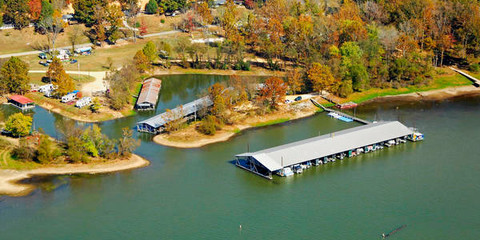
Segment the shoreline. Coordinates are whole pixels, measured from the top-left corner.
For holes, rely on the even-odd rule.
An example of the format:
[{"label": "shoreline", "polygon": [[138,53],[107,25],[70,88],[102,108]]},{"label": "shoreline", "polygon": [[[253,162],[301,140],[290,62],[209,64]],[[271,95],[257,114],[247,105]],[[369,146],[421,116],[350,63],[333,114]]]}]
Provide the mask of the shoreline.
[{"label": "shoreline", "polygon": [[149,165],[149,161],[133,153],[132,156],[128,159],[107,161],[106,163],[82,164],[66,164],[58,166],[54,166],[52,165],[40,168],[27,170],[0,169],[0,195],[17,196],[24,196],[29,194],[35,189],[35,185],[19,183],[22,180],[41,175],[61,175],[84,174],[102,174],[122,171],[145,167]]},{"label": "shoreline", "polygon": [[[359,103],[359,105],[364,105],[391,100],[406,101],[412,101],[425,100],[429,101],[436,100],[442,100],[462,96],[476,94],[480,94],[480,89],[472,85],[460,86],[417,92],[395,95],[391,95],[376,97]],[[194,142],[190,141],[186,142],[169,140],[167,134],[159,134],[153,137],[154,142],[160,145],[171,147],[187,149],[192,148],[198,148],[215,143],[227,141],[243,131],[248,129],[259,128],[258,126],[250,125],[244,125],[240,124],[233,127],[237,131],[224,131],[213,136],[203,136],[205,137]],[[317,112],[316,108],[306,113],[297,114],[285,122],[290,122],[296,120],[312,116]],[[276,123],[271,125],[277,125]]]}]

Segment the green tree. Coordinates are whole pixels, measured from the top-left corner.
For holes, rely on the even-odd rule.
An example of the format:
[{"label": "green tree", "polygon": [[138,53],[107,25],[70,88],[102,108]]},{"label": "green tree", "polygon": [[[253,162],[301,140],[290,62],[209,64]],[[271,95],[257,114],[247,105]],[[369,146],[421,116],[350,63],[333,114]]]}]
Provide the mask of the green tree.
[{"label": "green tree", "polygon": [[52,5],[49,1],[45,0],[43,0],[41,3],[41,10],[39,19],[40,21],[43,20],[53,17],[54,9]]},{"label": "green tree", "polygon": [[81,22],[86,24],[90,26],[95,22],[94,15],[95,7],[98,6],[102,8],[104,8],[107,6],[108,2],[107,0],[76,0],[74,1],[73,2],[73,8],[75,12],[75,17]]},{"label": "green tree", "polygon": [[31,129],[33,119],[31,117],[19,112],[9,116],[6,122],[5,127],[6,130],[11,132],[13,136],[21,137],[29,134]]},{"label": "green tree", "polygon": [[58,148],[56,147],[54,142],[51,140],[49,136],[41,134],[40,138],[36,153],[36,158],[40,163],[44,164],[49,163],[53,161],[59,156],[60,156],[60,152]]},{"label": "green tree", "polygon": [[0,79],[0,85],[8,92],[19,93],[23,94],[25,92],[29,89],[29,85],[30,79],[28,75],[28,64],[16,57],[11,57],[2,67],[0,71],[1,74]]},{"label": "green tree", "polygon": [[115,110],[119,110],[131,103],[131,97],[133,93],[134,85],[139,79],[139,73],[136,67],[132,64],[126,64],[119,70],[115,70],[107,74],[106,80],[110,87],[110,91],[108,96],[111,108]]},{"label": "green tree", "polygon": [[3,19],[4,23],[12,23],[17,29],[21,29],[28,26],[30,24],[28,0],[5,0],[5,6],[3,14]]},{"label": "green tree", "polygon": [[156,14],[158,12],[158,8],[159,8],[158,4],[156,0],[151,0],[146,4],[145,9],[146,13],[149,14]]},{"label": "green tree", "polygon": [[148,59],[150,62],[154,62],[158,57],[157,52],[157,48],[155,44],[151,41],[147,42],[147,43],[142,50],[144,54]]},{"label": "green tree", "polygon": [[87,163],[89,160],[87,152],[87,149],[85,149],[83,141],[78,137],[80,136],[71,136],[67,138],[67,147],[66,154],[72,162],[78,163],[80,162]]},{"label": "green tree", "polygon": [[92,112],[97,113],[100,109],[101,106],[100,101],[98,97],[97,97],[93,98],[92,106],[91,104],[90,107],[90,108]]}]

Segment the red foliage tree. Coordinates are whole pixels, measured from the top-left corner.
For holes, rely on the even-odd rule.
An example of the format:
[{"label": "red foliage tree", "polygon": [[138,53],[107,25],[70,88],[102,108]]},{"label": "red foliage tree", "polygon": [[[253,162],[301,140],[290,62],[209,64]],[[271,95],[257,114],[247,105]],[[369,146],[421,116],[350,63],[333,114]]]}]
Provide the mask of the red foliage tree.
[{"label": "red foliage tree", "polygon": [[38,20],[39,18],[42,6],[41,5],[41,0],[30,0],[28,4],[29,8],[29,10],[32,20]]}]

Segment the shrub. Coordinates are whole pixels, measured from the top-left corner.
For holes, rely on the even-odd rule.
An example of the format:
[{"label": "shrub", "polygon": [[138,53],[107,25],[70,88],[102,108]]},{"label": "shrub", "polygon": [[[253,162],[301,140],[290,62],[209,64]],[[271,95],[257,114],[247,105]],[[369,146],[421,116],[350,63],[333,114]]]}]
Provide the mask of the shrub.
[{"label": "shrub", "polygon": [[197,129],[200,133],[207,135],[213,135],[216,133],[217,127],[217,121],[215,116],[209,115],[201,122]]},{"label": "shrub", "polygon": [[165,19],[161,19],[160,21],[163,25],[165,23]]},{"label": "shrub", "polygon": [[469,66],[469,70],[472,72],[476,73],[480,72],[480,64],[476,63],[474,64],[472,64]]}]

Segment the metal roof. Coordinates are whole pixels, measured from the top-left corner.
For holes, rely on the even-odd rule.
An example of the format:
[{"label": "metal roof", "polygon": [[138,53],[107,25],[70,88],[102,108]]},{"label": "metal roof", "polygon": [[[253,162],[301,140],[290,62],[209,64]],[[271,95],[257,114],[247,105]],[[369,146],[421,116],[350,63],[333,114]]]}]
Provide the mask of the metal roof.
[{"label": "metal roof", "polygon": [[282,169],[283,167],[301,163],[307,161],[340,153],[381,142],[413,134],[412,130],[401,123],[397,121],[389,121],[387,122],[379,122],[361,126],[340,131],[279,146],[251,153],[244,153],[235,156],[238,157],[252,157],[272,172]]},{"label": "metal roof", "polygon": [[168,114],[167,112],[162,113],[146,120],[140,122],[137,124],[146,124],[154,128],[158,128],[165,125],[167,123],[178,119],[188,115],[192,114],[197,111],[202,109],[214,105],[209,96],[204,97],[188,103],[184,105],[171,110],[172,114]]},{"label": "metal roof", "polygon": [[148,103],[152,105],[154,107],[157,102],[158,98],[161,87],[161,80],[159,79],[153,78],[149,78],[143,82],[141,91],[137,100],[137,104]]},{"label": "metal roof", "polygon": [[21,104],[26,104],[33,103],[33,100],[30,99],[24,96],[20,95],[12,95],[8,97],[11,100],[17,102]]}]

